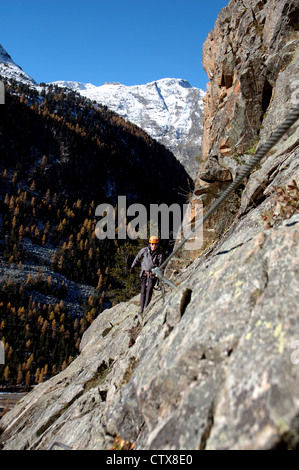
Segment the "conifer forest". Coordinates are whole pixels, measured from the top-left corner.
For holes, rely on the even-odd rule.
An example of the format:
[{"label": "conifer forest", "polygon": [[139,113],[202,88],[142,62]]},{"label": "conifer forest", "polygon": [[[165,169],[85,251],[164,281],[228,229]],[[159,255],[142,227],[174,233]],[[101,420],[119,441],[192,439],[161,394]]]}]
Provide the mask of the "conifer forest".
[{"label": "conifer forest", "polygon": [[[96,222],[95,207],[102,202],[111,203],[117,211],[117,194],[125,194],[129,203],[139,202],[147,206],[152,203],[185,203],[190,186],[185,170],[169,151],[136,126],[124,120],[105,107],[90,101],[69,90],[41,84],[40,92],[23,84],[11,81],[6,84],[6,104],[1,111],[0,130],[1,139],[0,194],[1,215],[0,230],[1,269],[0,274],[0,336],[5,348],[5,364],[0,365],[0,388],[13,391],[26,390],[63,370],[78,355],[80,340],[85,330],[104,309],[114,304],[128,299],[139,293],[139,273],[130,274],[130,266],[139,249],[147,244],[147,240],[119,240],[116,233],[115,239],[98,240],[95,233]],[[183,194],[178,194],[177,187],[182,188]],[[167,250],[172,248],[168,243],[163,247]]]}]

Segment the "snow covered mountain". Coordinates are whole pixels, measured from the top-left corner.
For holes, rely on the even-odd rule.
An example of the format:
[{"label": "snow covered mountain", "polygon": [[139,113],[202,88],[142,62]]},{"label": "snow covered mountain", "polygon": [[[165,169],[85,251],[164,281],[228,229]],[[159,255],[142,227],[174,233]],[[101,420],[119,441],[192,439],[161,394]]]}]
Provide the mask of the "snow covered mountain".
[{"label": "snow covered mountain", "polygon": [[4,77],[8,79],[13,79],[19,82],[22,82],[28,85],[36,85],[36,83],[33,78],[32,78],[23,71],[21,67],[14,63],[11,57],[2,46],[0,43],[0,76]]},{"label": "snow covered mountain", "polygon": [[183,165],[193,180],[196,176],[199,164],[196,157],[200,156],[202,134],[203,106],[202,99],[205,93],[201,90],[191,86],[186,80],[171,78],[166,78],[143,85],[127,86],[117,83],[107,83],[98,87],[90,83],[83,83],[68,81],[59,81],[52,83],[59,86],[69,88],[92,100],[105,105],[122,117],[132,122],[141,128],[171,151]]},{"label": "snow covered mountain", "polygon": [[[83,83],[71,81],[57,81],[52,84],[71,89],[92,100],[105,105],[125,119],[135,124],[171,151],[182,164],[192,179],[197,175],[199,163],[197,157],[201,156],[201,144],[203,129],[203,106],[202,99],[205,93],[200,89],[191,86],[189,82],[185,80],[172,78],[166,78],[142,85],[126,86],[119,83],[107,83],[98,87],[90,83]],[[0,76],[21,82],[39,89],[35,80],[23,71],[0,44]]]}]

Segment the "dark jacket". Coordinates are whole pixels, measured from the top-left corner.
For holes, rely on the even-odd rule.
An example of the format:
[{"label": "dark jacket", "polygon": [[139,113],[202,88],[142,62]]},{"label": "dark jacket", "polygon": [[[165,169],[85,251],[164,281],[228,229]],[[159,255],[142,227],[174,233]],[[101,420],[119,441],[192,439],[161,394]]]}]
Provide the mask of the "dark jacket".
[{"label": "dark jacket", "polygon": [[163,261],[163,254],[159,247],[158,246],[156,250],[152,251],[151,251],[149,245],[148,247],[142,248],[137,255],[134,260],[132,264],[131,268],[134,268],[137,264],[141,262],[141,269],[140,278],[146,270],[148,272],[150,271],[155,267],[160,267]]}]

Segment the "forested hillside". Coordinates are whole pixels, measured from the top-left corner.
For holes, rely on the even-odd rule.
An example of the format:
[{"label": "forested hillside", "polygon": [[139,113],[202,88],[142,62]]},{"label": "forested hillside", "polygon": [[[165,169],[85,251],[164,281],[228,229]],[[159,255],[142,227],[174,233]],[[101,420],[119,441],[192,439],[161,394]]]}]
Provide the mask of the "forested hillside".
[{"label": "forested hillside", "polygon": [[[25,85],[6,82],[6,98],[0,121],[0,150],[1,154],[0,185],[1,208],[0,229],[1,268],[0,277],[0,338],[5,343],[6,365],[0,367],[0,385],[9,388],[28,388],[63,369],[77,355],[81,335],[103,309],[112,304],[129,298],[138,292],[138,275],[129,275],[130,262],[146,241],[117,240],[98,240],[95,234],[96,219],[95,210],[97,205],[106,202],[116,207],[118,195],[126,195],[128,205],[138,201],[147,207],[152,203],[183,203],[190,188],[186,172],[172,154],[135,126],[124,121],[114,113],[79,96],[73,92],[52,87],[41,87],[40,92]],[[83,296],[74,291],[73,305],[70,301],[70,283],[76,292],[76,284],[90,286],[92,294]]]},{"label": "forested hillside", "polygon": [[4,115],[0,127],[2,164],[18,171],[16,183],[24,179],[27,184],[35,180],[36,189],[48,187],[60,196],[75,197],[89,202],[93,200],[97,203],[116,201],[119,194],[126,194],[129,203],[140,202],[145,205],[156,202],[182,202],[182,198],[178,193],[178,187],[188,190],[187,174],[182,166],[166,148],[155,141],[135,125],[125,121],[107,108],[91,102],[69,90],[65,90],[50,86],[41,88],[41,93],[22,84],[7,85],[6,104],[2,111]]}]

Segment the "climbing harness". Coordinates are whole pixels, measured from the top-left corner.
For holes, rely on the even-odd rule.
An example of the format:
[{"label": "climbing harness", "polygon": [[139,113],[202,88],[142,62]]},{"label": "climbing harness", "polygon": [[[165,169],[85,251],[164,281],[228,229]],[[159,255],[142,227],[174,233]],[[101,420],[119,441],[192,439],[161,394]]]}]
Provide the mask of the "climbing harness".
[{"label": "climbing harness", "polygon": [[146,287],[148,287],[150,281],[153,277],[153,275],[151,271],[144,271],[143,274],[144,277],[146,277]]},{"label": "climbing harness", "polygon": [[161,265],[160,267],[151,269],[154,274],[161,281],[161,286],[165,283],[176,290],[177,287],[174,283],[165,277],[162,271],[169,262],[188,240],[201,226],[230,194],[239,186],[255,167],[270,150],[283,136],[288,130],[299,118],[299,103],[291,112],[286,119],[270,137],[266,143],[259,149],[250,162],[246,165],[244,169],[240,174],[229,186],[215,202],[194,228],[190,232],[179,244],[176,248]]}]

